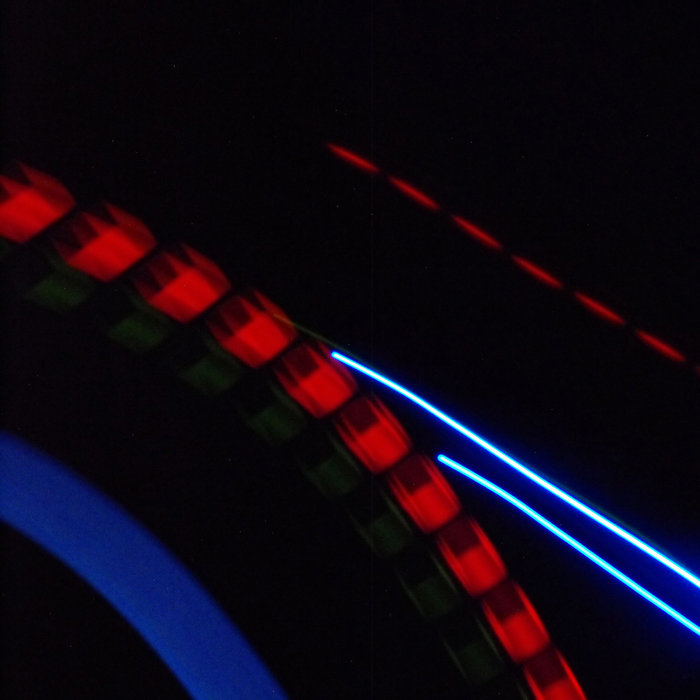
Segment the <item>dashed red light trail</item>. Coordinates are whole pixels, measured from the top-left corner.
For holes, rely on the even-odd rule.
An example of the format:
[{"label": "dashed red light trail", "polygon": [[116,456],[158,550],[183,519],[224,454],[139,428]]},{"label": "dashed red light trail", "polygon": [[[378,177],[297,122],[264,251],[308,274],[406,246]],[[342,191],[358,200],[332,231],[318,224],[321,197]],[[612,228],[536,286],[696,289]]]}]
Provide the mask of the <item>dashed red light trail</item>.
[{"label": "dashed red light trail", "polygon": [[[608,306],[577,290],[568,287],[554,275],[533,262],[517,254],[509,253],[501,242],[475,224],[461,216],[454,214],[448,214],[450,221],[461,230],[483,246],[495,252],[505,252],[513,264],[537,281],[554,290],[570,293],[581,308],[585,309],[598,318],[610,324],[622,327],[629,327],[636,338],[658,354],[678,364],[688,364],[687,357],[671,345],[648,332],[632,327],[626,319]],[[411,184],[386,173],[373,163],[345,148],[335,144],[327,143],[329,150],[344,161],[366,172],[376,175],[384,175],[393,186],[413,201],[434,212],[445,211],[438,202]],[[696,376],[700,378],[700,364],[692,368]]]}]

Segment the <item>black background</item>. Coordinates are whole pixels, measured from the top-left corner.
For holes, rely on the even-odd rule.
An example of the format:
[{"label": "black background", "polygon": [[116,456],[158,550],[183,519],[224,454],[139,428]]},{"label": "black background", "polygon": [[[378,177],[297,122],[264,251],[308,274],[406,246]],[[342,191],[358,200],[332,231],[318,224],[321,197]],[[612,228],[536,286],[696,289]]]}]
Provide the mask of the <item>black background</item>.
[{"label": "black background", "polygon": [[[3,26],[4,153],[59,177],[85,206],[103,197],[144,219],[161,242],[184,239],[225,266],[235,280],[261,288],[294,317],[405,381],[518,456],[650,535],[692,568],[700,569],[698,498],[700,376],[644,347],[629,331],[612,328],[468,239],[444,218],[422,209],[387,185],[334,159],[323,146],[329,140],[348,146],[426,191],[448,209],[480,223],[502,242],[700,362],[697,208],[697,109],[692,14],[659,6],[626,12],[593,1],[547,13],[533,3],[293,3],[285,10],[272,3],[85,3],[44,2],[7,2]],[[466,697],[465,690],[435,638],[411,608],[388,568],[374,560],[340,510],[322,500],[299,475],[285,451],[271,451],[222,406],[195,397],[153,366],[133,360],[76,320],[62,319],[16,300],[6,305],[4,327],[5,423],[9,428],[72,465],[149,526],[192,570],[232,615],[293,698]],[[466,505],[476,513],[531,599],[591,698],[696,697],[698,644],[693,636],[491,497],[452,479]],[[4,536],[3,681],[5,697],[183,697],[177,683],[125,622],[76,577],[9,530]],[[422,448],[467,454],[456,439],[387,396]]]}]

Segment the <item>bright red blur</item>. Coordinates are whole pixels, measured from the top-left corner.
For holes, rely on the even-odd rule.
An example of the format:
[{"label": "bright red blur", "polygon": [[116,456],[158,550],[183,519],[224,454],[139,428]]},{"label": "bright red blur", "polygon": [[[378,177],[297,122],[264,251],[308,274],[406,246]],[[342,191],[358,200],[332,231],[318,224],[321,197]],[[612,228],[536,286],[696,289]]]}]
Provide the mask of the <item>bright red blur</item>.
[{"label": "bright red blur", "polygon": [[221,346],[249,366],[256,368],[268,362],[280,354],[297,336],[296,330],[283,311],[260,292],[254,290],[246,294],[233,296],[216,306],[206,319],[208,327]]},{"label": "bright red blur", "polygon": [[392,468],[387,475],[387,482],[397,500],[419,528],[425,532],[432,532],[453,519],[460,511],[460,503],[456,495],[432,460],[423,455],[413,454]]},{"label": "bright red blur", "polygon": [[34,237],[66,215],[75,205],[75,200],[68,190],[56,179],[46,174],[22,164],[18,164],[15,171],[10,175],[0,175],[0,236],[18,243],[23,243]]},{"label": "bright red blur", "polygon": [[549,635],[531,603],[520,587],[510,579],[488,592],[481,601],[483,611],[489,623],[508,654],[516,663],[522,663],[544,649],[549,643]]},{"label": "bright red blur", "polygon": [[306,341],[290,349],[279,359],[274,368],[276,376],[289,395],[312,415],[317,418],[323,417],[336,410],[350,399],[357,390],[357,386],[350,372],[342,365],[331,358],[329,349],[324,345],[315,341]]},{"label": "bright red blur", "polygon": [[222,297],[230,288],[230,283],[219,267],[208,258],[185,244],[179,244],[154,256],[135,272],[133,280],[134,286],[148,303],[160,311],[180,322],[188,322],[202,313]]},{"label": "bright red blur", "polygon": [[82,212],[70,220],[63,229],[54,236],[52,242],[57,251],[67,264],[97,279],[105,282],[110,281],[124,272],[145,256],[156,244],[155,239],[143,222],[112,204],[105,203],[94,211]]},{"label": "bright red blur", "polygon": [[506,579],[507,575],[506,567],[494,546],[474,518],[463,514],[436,533],[436,542],[447,564],[465,589],[473,597],[479,597]]},{"label": "bright red blur", "polygon": [[545,651],[526,662],[523,666],[524,676],[536,700],[585,700],[585,695],[568,665],[559,651],[553,647],[549,647]]},{"label": "bright red blur", "polygon": [[380,400],[362,395],[343,408],[335,417],[335,426],[340,436],[346,445],[371,472],[378,473],[386,470],[408,454],[411,446],[410,439],[399,422]]}]

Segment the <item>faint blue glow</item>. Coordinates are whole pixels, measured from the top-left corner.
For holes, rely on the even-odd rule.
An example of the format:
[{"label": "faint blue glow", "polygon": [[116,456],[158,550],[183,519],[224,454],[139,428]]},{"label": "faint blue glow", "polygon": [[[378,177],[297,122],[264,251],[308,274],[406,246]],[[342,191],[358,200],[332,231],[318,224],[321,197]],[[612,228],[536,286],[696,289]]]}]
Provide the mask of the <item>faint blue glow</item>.
[{"label": "faint blue glow", "polygon": [[510,503],[610,574],[623,583],[639,595],[700,637],[700,627],[612,565],[567,533],[514,496],[500,487],[461,464],[444,455],[440,454],[437,458],[440,462],[481,485]]},{"label": "faint blue glow", "polygon": [[199,583],[165,547],[115,503],[57,462],[8,433],[0,432],[0,519],[35,542],[67,565],[107,599],[143,637],[196,700],[231,700],[235,698],[285,698],[284,693],[242,635]]},{"label": "faint blue glow", "polygon": [[333,358],[371,378],[407,398],[526,477],[565,502],[569,505],[648,555],[700,589],[700,578],[649,544],[587,505],[531,470],[495,446],[408,389],[379,373],[337,351],[330,353]]}]

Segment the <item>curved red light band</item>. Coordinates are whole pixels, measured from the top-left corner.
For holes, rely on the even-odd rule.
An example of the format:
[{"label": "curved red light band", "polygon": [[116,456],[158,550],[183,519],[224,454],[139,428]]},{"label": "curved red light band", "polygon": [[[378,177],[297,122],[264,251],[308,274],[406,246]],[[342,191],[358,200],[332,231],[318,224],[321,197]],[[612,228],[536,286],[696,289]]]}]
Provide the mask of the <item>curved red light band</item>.
[{"label": "curved red light band", "polygon": [[[148,303],[181,322],[189,321],[217,302],[231,285],[214,263],[185,245],[187,253],[164,258],[162,252],[150,259],[146,267],[134,274],[133,281]],[[316,417],[321,417],[338,410],[355,393],[357,388],[350,374],[344,379],[337,379],[345,370],[328,359],[328,349],[320,344],[303,343],[288,351],[279,360],[275,372],[281,384],[293,398]],[[500,583],[501,571],[505,576],[505,569],[495,549],[474,521],[470,525],[471,532],[476,534],[481,558],[463,558],[453,553],[446,557],[447,548],[441,548],[446,561],[467,591],[480,595]],[[427,488],[432,492],[430,498],[413,500],[405,510],[425,532],[437,527],[436,542],[446,541],[446,532],[456,521],[444,524],[454,510],[454,503],[450,504],[452,491],[431,474],[419,490]],[[390,460],[389,468],[408,453],[411,443],[401,425],[383,406],[378,421],[385,433],[384,440],[369,439],[366,445],[375,450],[374,463],[381,472],[387,467],[382,464]],[[509,645],[531,643],[532,639],[522,639],[522,620],[516,624],[509,618],[497,621],[508,634],[504,638]],[[306,373],[309,368],[309,347],[313,348],[324,370],[311,379],[315,372]],[[195,280],[204,281],[207,298],[182,292]],[[431,208],[434,201],[400,180],[407,187],[406,194]],[[464,572],[471,566],[478,570],[481,580],[478,586],[464,584]],[[281,352],[267,347],[268,337],[263,338],[264,333],[253,331],[250,338],[263,343],[270,360]],[[414,490],[403,482],[404,498],[415,498]],[[385,446],[393,442],[389,437],[393,432],[394,454],[382,453]],[[530,625],[539,619],[528,601]],[[273,310],[262,303],[272,317],[284,313],[275,306]],[[482,242],[493,247],[493,243],[487,243],[488,235],[481,231]],[[292,355],[298,348],[306,348],[299,358]],[[369,171],[377,167],[366,162],[371,168],[363,167],[358,161],[357,166]],[[0,207],[0,229],[3,221]],[[190,275],[183,281],[183,273]],[[462,571],[462,578],[455,572]]]}]

